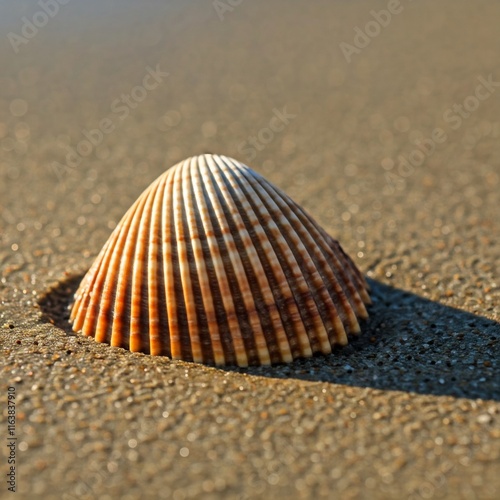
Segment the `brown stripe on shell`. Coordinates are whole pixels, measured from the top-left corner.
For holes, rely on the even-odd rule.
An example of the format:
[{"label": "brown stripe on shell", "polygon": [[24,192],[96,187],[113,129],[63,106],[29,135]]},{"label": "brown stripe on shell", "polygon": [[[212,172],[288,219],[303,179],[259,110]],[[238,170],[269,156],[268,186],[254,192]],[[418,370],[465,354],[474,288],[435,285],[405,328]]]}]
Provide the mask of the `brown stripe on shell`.
[{"label": "brown stripe on shell", "polygon": [[218,217],[218,222],[229,261],[225,260],[229,275],[234,277],[232,289],[235,298],[236,316],[239,321],[242,337],[249,363],[254,364],[269,364],[271,359],[262,327],[260,317],[257,311],[252,290],[242,258],[246,253],[248,249],[252,247],[251,243],[246,247],[241,245],[241,239],[246,231],[242,221],[238,220],[237,213],[230,209],[235,206],[223,181],[219,176],[213,164],[207,165],[205,158],[201,156],[198,167],[204,170],[204,176],[209,170],[213,180],[212,186],[217,196],[217,205],[218,209],[215,213]]},{"label": "brown stripe on shell", "polygon": [[247,300],[254,303],[248,310],[253,316],[257,315],[261,322],[265,343],[260,344],[259,351],[262,363],[269,355],[271,362],[284,362],[292,360],[292,353],[276,303],[276,298],[272,291],[277,291],[277,282],[273,283],[269,265],[265,255],[263,247],[253,229],[256,219],[248,203],[244,197],[239,198],[241,194],[234,180],[229,179],[224,172],[216,168],[216,163],[213,158],[206,159],[212,166],[212,170],[218,181],[225,184],[224,194],[226,202],[226,219],[233,235],[252,294]]},{"label": "brown stripe on shell", "polygon": [[[166,211],[170,218],[169,233],[167,233],[170,243],[170,261],[166,260],[166,267],[172,270],[171,277],[172,281],[169,292],[167,292],[167,304],[169,307],[169,317],[175,318],[175,322],[171,323],[171,341],[172,357],[175,359],[184,359],[192,362],[192,354],[189,335],[187,311],[183,287],[182,274],[182,266],[183,252],[186,239],[182,223],[183,213],[183,206],[182,199],[179,193],[181,188],[182,170],[184,165],[180,168],[174,169],[170,195],[171,199],[170,209]],[[175,298],[175,302],[170,305],[170,301]]]},{"label": "brown stripe on shell", "polygon": [[[284,217],[280,221],[281,231],[289,247],[294,253],[296,261],[300,261],[307,271],[304,275],[310,290],[314,291],[312,296],[318,309],[322,311],[320,315],[329,337],[322,337],[321,352],[326,353],[331,352],[331,345],[335,343],[342,345],[347,344],[347,336],[340,316],[329,292],[329,282],[325,281],[321,275],[321,269],[326,266],[323,258],[318,259],[318,252],[310,233],[300,224],[293,210],[283,200],[281,196],[270,197],[268,191],[255,179],[248,178],[250,182],[258,193],[262,201],[273,214],[283,213]],[[336,291],[342,293],[342,290],[337,283]],[[331,285],[335,285],[335,276],[330,276],[334,281]]]},{"label": "brown stripe on shell", "polygon": [[142,194],[115,229],[79,287],[71,313],[73,328],[104,342],[138,351],[197,362],[241,365],[286,362],[318,352],[329,353],[333,345],[347,343],[346,333],[359,332],[358,318],[366,317],[365,304],[370,302],[365,279],[337,242],[332,238],[300,207],[281,191],[244,165],[224,156],[203,155],[185,160],[163,174]]},{"label": "brown stripe on shell", "polygon": [[169,326],[166,303],[164,271],[164,260],[162,240],[163,232],[162,208],[164,204],[164,200],[168,176],[162,176],[156,190],[152,208],[150,232],[149,233],[149,249],[147,273],[149,308],[149,337],[150,347],[149,352],[153,355],[171,355],[170,348],[169,336],[165,334],[168,330]]},{"label": "brown stripe on shell", "polygon": [[[247,322],[246,327],[247,333],[246,337],[253,337],[257,354],[257,361],[261,364],[291,360],[291,354],[289,344],[283,328],[271,289],[257,251],[256,246],[247,229],[249,222],[248,214],[236,200],[236,195],[223,171],[219,170],[213,158],[207,160],[211,167],[212,174],[217,181],[221,195],[225,201],[222,205],[227,231],[233,235],[234,249],[235,269],[238,279],[246,312]],[[279,331],[278,335],[272,335],[277,326]],[[274,324],[273,320],[278,320],[278,325]]]},{"label": "brown stripe on shell", "polygon": [[[197,301],[204,314],[203,343],[204,358],[209,362],[214,362],[218,365],[224,365],[226,359],[218,325],[222,325],[221,314],[217,314],[216,303],[221,301],[214,286],[214,281],[210,275],[212,269],[207,269],[207,265],[210,261],[210,251],[199,209],[205,198],[201,185],[199,175],[191,175],[190,178],[192,199],[186,202],[190,231],[190,238],[193,248],[193,262],[199,288],[199,295]],[[227,323],[225,322],[224,327],[227,328]],[[190,171],[186,169],[187,174]]]},{"label": "brown stripe on shell", "polygon": [[[236,174],[238,169],[225,171],[233,189],[233,196],[241,205],[240,214],[244,215],[247,220],[246,227],[251,237],[251,245],[255,248],[270,285],[270,289],[264,289],[267,293],[267,299],[271,308],[276,308],[285,328],[281,331],[279,323],[274,328],[283,353],[285,353],[287,343],[290,348],[292,358],[313,355],[307,333],[291,288],[274,247],[270,241],[262,222],[262,218],[258,217],[250,196],[243,190]],[[257,267],[257,261],[252,261],[252,268]],[[284,361],[288,360],[288,355],[284,356]]]},{"label": "brown stripe on shell", "polygon": [[[107,255],[101,255],[103,262],[99,269],[95,282],[88,292],[88,304],[84,313],[85,315],[82,331],[88,336],[94,336],[99,342],[110,342],[111,345],[128,347],[129,308],[125,299],[116,301],[117,292],[116,285],[120,278],[124,284],[123,289],[124,295],[128,294],[130,288],[123,272],[119,275],[119,270],[123,247],[128,240],[128,234],[131,222],[140,210],[142,201],[145,197],[145,192],[130,209],[115,230],[117,237],[107,250]],[[119,325],[115,338],[111,335],[112,318],[119,315],[120,307],[123,307],[123,325]],[[122,340],[125,334],[126,339]],[[100,260],[99,256],[96,263]]]},{"label": "brown stripe on shell", "polygon": [[300,221],[300,214],[293,205],[289,204],[290,212],[298,218],[299,230],[302,238],[306,239],[308,233],[313,243],[308,247],[318,260],[317,266],[325,276],[325,280],[332,290],[331,297],[334,302],[343,322],[349,333],[359,330],[359,326],[354,309],[355,302],[352,298],[352,290],[345,283],[346,277],[343,273],[339,271],[335,256],[327,245],[322,240],[321,236],[316,230],[315,226],[304,221]]},{"label": "brown stripe on shell", "polygon": [[[226,250],[225,246],[231,246],[232,235],[228,232],[223,212],[219,202],[213,180],[206,165],[198,164],[199,174],[208,199],[203,198],[199,207],[203,222],[218,283],[230,332],[232,347],[236,361],[239,366],[247,366],[248,360],[240,325],[236,311],[235,298],[231,291],[231,272],[231,263],[227,261],[231,258]],[[229,247],[229,254],[232,253]],[[233,353],[228,353],[229,357]]]},{"label": "brown stripe on shell", "polygon": [[[268,183],[261,178],[262,184],[266,186],[271,195],[276,196],[280,195],[299,218],[303,227],[310,231],[318,247],[322,252],[327,262],[331,269],[330,279],[335,278],[340,284],[344,293],[343,294],[338,291],[338,298],[342,300],[342,305],[347,317],[349,324],[349,333],[360,333],[360,328],[357,317],[366,318],[367,314],[361,292],[365,290],[356,274],[352,272],[349,265],[344,256],[345,254],[341,249],[339,244],[324,231],[307,213],[303,208],[296,204],[276,187]],[[344,299],[346,296],[347,302]]]},{"label": "brown stripe on shell", "polygon": [[[336,269],[348,269],[350,273],[348,282],[351,283],[356,286],[356,291],[362,299],[359,311],[355,312],[365,318],[367,315],[364,304],[371,304],[371,300],[368,293],[368,285],[364,277],[347,254],[344,251],[338,242],[325,232],[326,231],[320,226],[314,220],[303,208],[296,204],[297,209],[312,226],[316,227],[326,245],[333,251],[336,262],[342,265]],[[279,189],[272,185],[269,185],[276,191],[282,192]],[[288,198],[289,202],[293,203],[293,201]]]},{"label": "brown stripe on shell", "polygon": [[140,291],[134,290],[133,269],[136,265],[134,259],[141,219],[144,212],[144,207],[151,190],[147,190],[139,199],[137,205],[137,210],[123,222],[124,229],[113,250],[113,256],[109,268],[105,270],[106,280],[103,289],[103,295],[100,299],[100,312],[97,320],[95,337],[98,342],[109,342],[114,346],[125,346],[130,349],[132,347],[130,342],[132,323],[132,304],[135,295],[140,297]]},{"label": "brown stripe on shell", "polygon": [[[230,172],[237,179],[240,191],[244,193],[258,220],[258,227],[262,229],[268,242],[270,242],[276,257],[273,268],[275,272],[279,274],[278,285],[283,291],[285,298],[285,306],[288,306],[289,318],[292,324],[292,328],[299,326],[300,330],[295,333],[299,345],[303,347],[303,352],[320,352],[321,336],[326,334],[318,311],[299,265],[296,260],[280,229],[282,223],[281,214],[271,214],[263,201],[250,184],[251,176],[242,179],[240,169],[234,169]],[[292,279],[295,285],[292,289],[288,284]]]},{"label": "brown stripe on shell", "polygon": [[[108,267],[112,254],[112,250],[116,241],[124,230],[122,226],[117,226],[106,243],[95,261],[83,279],[81,284],[75,296],[75,300],[70,315],[70,320],[73,324],[74,331],[80,331],[87,335],[93,335],[93,326],[95,322],[96,314],[95,308],[89,308],[90,300],[92,296],[94,296],[100,292],[100,287],[97,286],[94,292],[94,288],[98,280],[101,269]],[[88,334],[84,326],[85,323],[93,325],[90,329]],[[136,209],[135,204],[129,212]]]},{"label": "brown stripe on shell", "polygon": [[150,227],[152,223],[152,208],[154,197],[160,183],[156,182],[152,189],[148,190],[148,195],[145,200],[140,216],[135,217],[138,222],[137,235],[135,238],[135,252],[132,260],[133,264],[131,271],[131,278],[130,317],[130,325],[129,348],[132,352],[150,352],[149,331],[149,296],[148,291],[149,287],[147,281],[149,259]]}]

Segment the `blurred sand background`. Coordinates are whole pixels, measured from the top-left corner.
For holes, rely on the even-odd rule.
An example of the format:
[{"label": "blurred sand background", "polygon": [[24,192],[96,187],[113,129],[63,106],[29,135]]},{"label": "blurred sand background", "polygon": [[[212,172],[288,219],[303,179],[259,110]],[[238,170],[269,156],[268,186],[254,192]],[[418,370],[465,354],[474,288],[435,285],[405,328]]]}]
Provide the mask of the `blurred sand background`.
[{"label": "blurred sand background", "polygon": [[[493,1],[249,1],[69,1],[44,18],[40,3],[0,1],[0,324],[2,397],[11,385],[17,391],[17,498],[182,499],[199,498],[498,498],[500,487],[500,284],[499,280],[500,130],[500,83],[500,3]],[[120,218],[145,187],[173,163],[202,152],[222,153],[249,164],[303,205],[338,240],[372,282],[374,304],[361,336],[334,354],[272,368],[220,369],[134,354],[70,334],[66,319],[72,293]],[[283,130],[268,133],[271,118],[284,113]],[[395,13],[378,19],[372,14],[391,8]],[[2,405],[2,433],[6,433],[6,406]],[[96,144],[85,144],[87,131]]]}]

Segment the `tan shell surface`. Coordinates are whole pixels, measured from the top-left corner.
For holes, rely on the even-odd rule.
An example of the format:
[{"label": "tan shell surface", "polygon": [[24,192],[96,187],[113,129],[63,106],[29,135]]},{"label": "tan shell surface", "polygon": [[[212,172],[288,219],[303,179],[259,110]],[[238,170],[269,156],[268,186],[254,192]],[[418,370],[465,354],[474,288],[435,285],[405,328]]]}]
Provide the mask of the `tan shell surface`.
[{"label": "tan shell surface", "polygon": [[306,212],[282,192],[248,167],[228,157],[207,154],[188,159],[169,169],[146,189],[121,220],[84,278],[76,294],[71,314],[73,329],[102,342],[140,352],[217,365],[235,364],[241,366],[287,362],[316,353],[330,353],[333,346],[347,344],[347,333],[360,333],[358,318],[367,318],[366,306],[370,301],[365,280],[354,264],[341,248]]}]

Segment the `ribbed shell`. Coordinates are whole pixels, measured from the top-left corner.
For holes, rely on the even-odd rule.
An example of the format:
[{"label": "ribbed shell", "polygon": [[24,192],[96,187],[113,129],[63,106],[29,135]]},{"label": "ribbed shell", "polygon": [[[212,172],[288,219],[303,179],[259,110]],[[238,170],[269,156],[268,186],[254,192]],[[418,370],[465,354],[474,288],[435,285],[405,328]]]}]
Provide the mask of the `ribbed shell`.
[{"label": "ribbed shell", "polygon": [[330,354],[333,344],[347,344],[346,333],[360,333],[358,318],[367,318],[366,306],[370,301],[364,278],[336,241],[325,233],[311,217],[285,194],[246,166],[228,157],[208,154],[188,159],[169,169],[147,188],[129,210],[115,229],[80,285],[71,313],[72,329],[103,342],[137,351],[191,361],[220,365],[235,364],[241,366],[286,362],[318,352]]}]

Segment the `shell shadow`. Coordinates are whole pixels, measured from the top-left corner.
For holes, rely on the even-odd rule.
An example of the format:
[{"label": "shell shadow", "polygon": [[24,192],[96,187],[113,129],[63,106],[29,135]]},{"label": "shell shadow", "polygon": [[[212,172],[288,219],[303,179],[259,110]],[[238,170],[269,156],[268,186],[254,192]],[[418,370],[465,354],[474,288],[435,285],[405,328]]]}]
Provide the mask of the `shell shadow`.
[{"label": "shell shadow", "polygon": [[[217,370],[264,377],[294,379],[433,395],[500,400],[500,379],[497,366],[500,358],[500,323],[493,320],[422,298],[416,295],[369,279],[373,304],[369,309],[370,317],[362,326],[363,333],[358,337],[351,338],[348,346],[334,350],[333,354],[326,356],[320,355],[307,359],[297,360],[290,364],[267,367],[224,367]],[[44,320],[74,336],[69,323],[69,306],[84,274],[69,278],[40,298],[39,303]],[[124,350],[124,355],[131,354]]]},{"label": "shell shadow", "polygon": [[85,275],[84,273],[74,276],[72,276],[61,282],[39,298],[38,304],[42,312],[42,321],[50,323],[64,331],[69,335],[75,335],[69,322],[70,308],[75,293],[81,281]]},{"label": "shell shadow", "polygon": [[500,379],[497,366],[500,359],[500,323],[493,320],[422,298],[416,295],[369,279],[373,303],[369,311],[370,317],[362,326],[362,333],[359,337],[351,338],[348,346],[336,350],[330,355],[298,360],[290,364],[267,367],[234,368],[229,366],[223,370],[260,376],[278,378],[290,378],[388,390],[394,390],[443,396],[500,400]]}]

